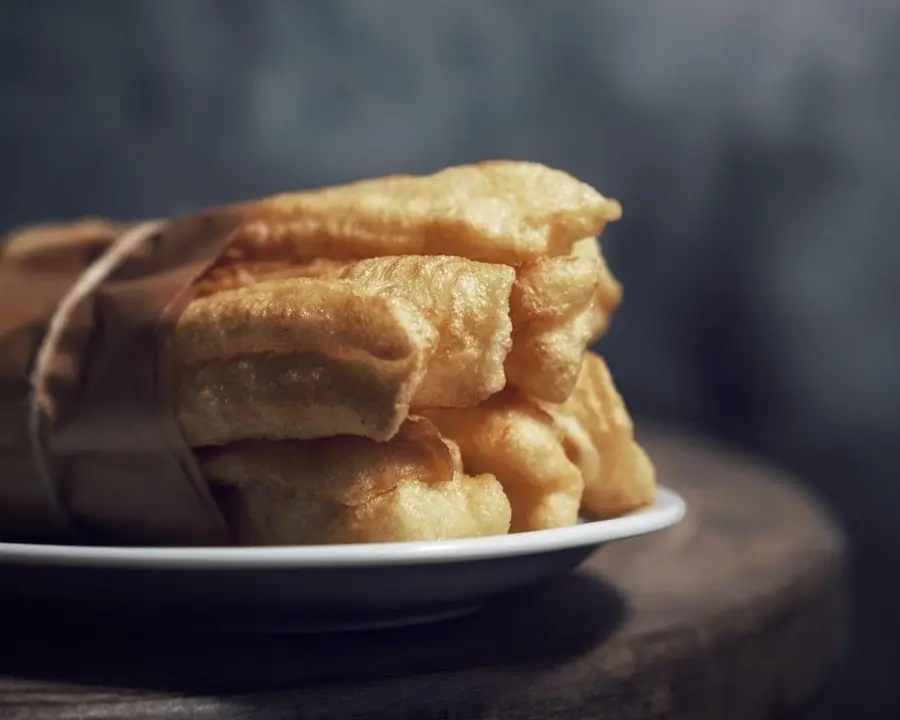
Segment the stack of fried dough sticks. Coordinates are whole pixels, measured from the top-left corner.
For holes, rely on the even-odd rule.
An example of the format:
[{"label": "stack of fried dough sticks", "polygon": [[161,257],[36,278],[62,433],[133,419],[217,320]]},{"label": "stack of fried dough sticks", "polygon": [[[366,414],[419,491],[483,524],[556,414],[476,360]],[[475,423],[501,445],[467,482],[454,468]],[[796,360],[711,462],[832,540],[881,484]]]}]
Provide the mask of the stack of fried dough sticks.
[{"label": "stack of fried dough sticks", "polygon": [[634,439],[632,423],[603,359],[585,349],[605,332],[622,290],[607,268],[596,239],[622,213],[618,204],[567,174],[534,163],[497,161],[446,169],[428,177],[392,176],[328,189],[277,196],[241,205],[243,224],[228,251],[201,281],[197,298],[186,308],[175,330],[177,418],[211,485],[219,488],[227,518],[242,544],[293,544],[401,541],[457,538],[556,528],[576,524],[581,510],[605,519],[648,505],[655,500],[654,466]]},{"label": "stack of fried dough sticks", "polygon": [[[655,500],[655,468],[634,439],[632,422],[602,358],[586,349],[604,333],[621,298],[621,287],[609,271],[597,241],[607,223],[620,218],[621,206],[570,175],[535,163],[497,161],[446,169],[431,176],[391,176],[332,188],[273,196],[225,209],[240,225],[227,250],[204,276],[173,330],[174,409],[185,440],[193,450],[238,544],[313,544],[451,539],[557,528],[577,524],[581,513],[607,519],[649,505]],[[63,227],[46,225],[9,242],[4,256],[33,252],[59,235],[118,235],[126,226],[92,220]]]}]

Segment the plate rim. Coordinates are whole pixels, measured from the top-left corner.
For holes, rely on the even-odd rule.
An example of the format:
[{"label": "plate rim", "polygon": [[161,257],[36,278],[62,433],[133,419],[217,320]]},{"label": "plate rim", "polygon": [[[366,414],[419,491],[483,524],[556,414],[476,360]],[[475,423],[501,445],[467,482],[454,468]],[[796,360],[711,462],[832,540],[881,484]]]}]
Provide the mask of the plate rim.
[{"label": "plate rim", "polygon": [[587,521],[574,526],[516,534],[449,540],[337,545],[260,547],[144,547],[56,545],[0,542],[0,565],[19,565],[94,568],[184,570],[285,569],[363,567],[461,562],[556,552],[634,537],[662,530],[679,523],[686,513],[686,502],[678,493],[664,486],[657,486],[657,501],[652,506],[612,519]]}]

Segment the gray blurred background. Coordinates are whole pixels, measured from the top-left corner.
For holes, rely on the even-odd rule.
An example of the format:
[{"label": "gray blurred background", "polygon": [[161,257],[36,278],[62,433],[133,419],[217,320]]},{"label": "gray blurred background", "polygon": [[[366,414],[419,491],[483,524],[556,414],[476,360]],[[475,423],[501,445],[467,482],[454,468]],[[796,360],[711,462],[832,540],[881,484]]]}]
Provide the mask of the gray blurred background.
[{"label": "gray blurred background", "polygon": [[624,305],[602,347],[632,409],[644,417],[673,421],[767,456],[795,471],[830,503],[852,538],[858,628],[853,654],[814,714],[818,717],[896,718],[900,703],[899,591],[900,493],[893,442],[900,432],[900,306],[891,294],[900,280],[900,156],[893,136],[900,128],[900,3],[869,0],[535,0],[399,0],[295,1],[237,0],[6,0],[0,4],[0,231],[27,222],[93,213],[125,218],[171,214],[257,195],[391,172],[428,172],[453,163],[497,157],[532,159],[568,170],[624,203],[625,219],[608,230],[603,248],[626,289]]}]

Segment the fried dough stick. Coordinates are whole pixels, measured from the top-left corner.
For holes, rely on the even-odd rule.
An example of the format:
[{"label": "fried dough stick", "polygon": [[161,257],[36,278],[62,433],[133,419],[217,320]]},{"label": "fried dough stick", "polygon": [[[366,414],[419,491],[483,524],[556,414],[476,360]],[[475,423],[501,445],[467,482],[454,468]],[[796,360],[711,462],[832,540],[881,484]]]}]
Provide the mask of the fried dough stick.
[{"label": "fried dough stick", "polygon": [[511,532],[519,532],[568,526],[576,523],[585,482],[578,467],[566,456],[563,434],[551,416],[519,392],[508,389],[476,407],[461,409],[430,409],[422,412],[436,424],[442,435],[459,444],[465,470],[471,473],[491,473],[500,482],[508,496],[512,510]]},{"label": "fried dough stick", "polygon": [[207,293],[238,283],[266,282],[268,277],[292,275],[343,279],[364,291],[383,297],[400,298],[409,302],[438,330],[438,344],[429,361],[426,374],[413,400],[413,406],[463,407],[474,405],[502,389],[507,381],[504,364],[511,347],[510,295],[515,277],[515,271],[506,265],[483,263],[452,256],[399,256],[348,262],[319,258],[292,265],[269,263],[231,266],[206,279]]},{"label": "fried dough stick", "polygon": [[609,320],[621,297],[621,287],[609,271],[595,238],[587,238],[575,244],[572,253],[566,256],[540,259],[529,263],[519,269],[510,300],[513,329],[513,347],[505,363],[508,381],[532,396],[551,403],[560,403],[568,398],[577,380],[586,347],[606,330]]},{"label": "fried dough stick", "polygon": [[[588,344],[602,334],[621,297],[621,287],[608,270],[594,237],[577,242],[569,255],[529,262],[519,269],[510,293],[511,268],[448,257],[401,256],[357,261],[316,258],[292,264],[277,262],[238,263],[217,268],[201,283],[202,292],[209,294],[228,288],[289,276],[344,278],[381,293],[403,297],[419,307],[441,332],[441,346],[430,364],[428,374],[414,402],[416,406],[452,407],[474,405],[504,387],[506,381],[547,402],[563,402],[570,394],[578,376],[582,355]],[[464,369],[476,361],[482,372],[468,373]],[[510,320],[512,324],[512,349],[508,337]]]},{"label": "fried dough stick", "polygon": [[360,437],[336,437],[310,441],[251,441],[198,451],[202,470],[217,491],[223,510],[239,544],[262,545],[317,544],[435,540],[506,534],[510,520],[510,505],[499,483],[490,474],[471,477],[463,473],[457,448],[442,439],[430,421],[411,417],[392,440],[380,444]]},{"label": "fried dough stick", "polygon": [[399,297],[414,305],[421,314],[437,328],[439,339],[435,352],[429,360],[425,377],[413,400],[414,407],[464,407],[478,404],[507,385],[504,364],[511,347],[510,295],[515,276],[513,269],[504,265],[483,263],[457,257],[404,256],[369,259],[348,266],[340,276],[349,282],[384,297]]},{"label": "fried dough stick", "polygon": [[601,518],[615,517],[654,503],[656,495],[655,468],[646,453],[634,439],[632,422],[604,361],[594,353],[586,353],[578,381],[569,399],[563,404],[545,403],[509,389],[477,407],[457,410],[428,410],[424,413],[437,424],[442,434],[459,444],[466,471],[494,473],[507,492],[513,513],[511,530],[516,531],[543,529],[575,524],[580,505]]},{"label": "fried dough stick", "polygon": [[564,172],[531,162],[491,161],[478,164],[452,167],[428,176],[394,175],[325,189],[285,194],[247,203],[240,208],[246,219],[225,257],[231,261],[289,261],[308,257],[357,258],[391,255],[453,255],[516,266],[539,257],[566,254],[580,238],[599,235],[607,222],[620,219],[621,206]]},{"label": "fried dough stick", "polygon": [[591,331],[590,344],[596,341],[605,333],[609,326],[611,318],[621,302],[623,293],[622,286],[612,273],[604,257],[600,244],[596,238],[591,237],[580,240],[573,245],[572,253],[575,257],[597,262],[598,271],[595,295],[590,325]]},{"label": "fried dough stick", "polygon": [[577,383],[570,398],[559,406],[543,405],[544,409],[551,414],[565,435],[569,456],[580,469],[584,480],[583,506],[597,516],[603,518],[614,517],[652,504],[656,497],[655,468],[646,453],[634,439],[633,423],[604,360],[596,354],[587,352]]},{"label": "fried dough stick", "polygon": [[345,282],[314,279],[292,279],[264,283],[190,302],[174,329],[172,340],[175,369],[175,409],[186,440],[193,446],[221,444],[240,439],[309,439],[340,434],[359,435],[382,441],[392,437],[408,414],[409,405],[426,372],[427,363],[437,345],[437,330],[403,299],[373,295]]},{"label": "fried dough stick", "polygon": [[[531,261],[519,268],[510,294],[505,266],[476,263],[460,259],[409,256],[358,261],[315,258],[289,263],[279,261],[235,263],[215,267],[201,282],[201,295],[283,277],[347,278],[355,281],[378,282],[382,290],[408,299],[432,316],[440,311],[444,349],[452,342],[453,352],[437,352],[415,406],[465,406],[475,404],[503,388],[505,380],[533,396],[549,402],[562,402],[570,395],[576,381],[586,347],[604,333],[621,298],[621,286],[611,274],[594,237],[577,241],[568,255]],[[481,365],[486,368],[480,388],[458,377],[460,354],[471,354],[473,335],[484,337],[494,331],[493,351]],[[505,341],[505,324],[499,316],[499,308],[508,309],[512,327],[512,350]],[[503,373],[495,361],[506,351]],[[471,301],[477,296],[483,300],[475,306]],[[459,319],[451,325],[446,321],[455,317]],[[476,279],[464,278],[467,271]]]}]

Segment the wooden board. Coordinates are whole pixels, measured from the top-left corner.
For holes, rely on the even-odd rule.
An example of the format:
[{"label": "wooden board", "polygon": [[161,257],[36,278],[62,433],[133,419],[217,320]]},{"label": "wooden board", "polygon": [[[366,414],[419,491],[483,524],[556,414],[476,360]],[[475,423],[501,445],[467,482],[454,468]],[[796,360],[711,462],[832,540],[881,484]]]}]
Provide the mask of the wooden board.
[{"label": "wooden board", "polygon": [[318,636],[241,637],[166,636],[156,631],[126,635],[77,628],[77,618],[49,627],[30,617],[4,615],[0,657],[0,718],[190,718],[276,720],[287,718],[425,720],[441,718],[514,720],[700,718],[713,720],[774,717],[804,703],[823,680],[842,647],[845,631],[842,537],[818,505],[788,480],[765,466],[684,437],[659,433],[643,438],[664,483],[684,494],[690,508],[685,522],[667,532],[610,545],[591,558],[580,571],[493,604],[477,615],[446,623],[398,630]]}]

